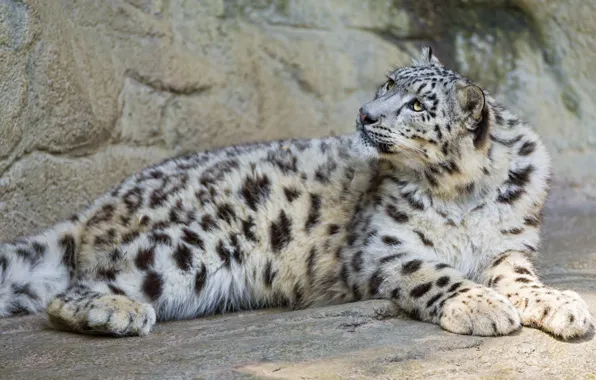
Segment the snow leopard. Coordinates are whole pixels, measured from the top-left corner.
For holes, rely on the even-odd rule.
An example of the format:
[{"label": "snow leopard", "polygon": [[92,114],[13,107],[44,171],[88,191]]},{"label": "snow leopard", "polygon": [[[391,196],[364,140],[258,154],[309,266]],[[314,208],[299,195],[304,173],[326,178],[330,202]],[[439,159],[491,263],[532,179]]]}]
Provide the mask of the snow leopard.
[{"label": "snow leopard", "polygon": [[534,264],[539,248],[542,213],[549,185],[550,163],[546,149],[533,129],[471,80],[444,66],[427,46],[412,63],[392,70],[373,98],[357,111],[355,131],[347,136],[262,142],[216,149],[169,159],[134,174],[79,213],[43,232],[0,245],[0,316],[45,312],[54,327],[76,333],[121,336],[147,336],[158,321],[187,319],[231,311],[270,307],[296,309],[373,299],[389,300],[414,319],[435,324],[452,333],[482,336],[504,336],[528,325],[565,340],[582,337],[593,329],[588,304],[574,291],[553,289],[541,281]]}]

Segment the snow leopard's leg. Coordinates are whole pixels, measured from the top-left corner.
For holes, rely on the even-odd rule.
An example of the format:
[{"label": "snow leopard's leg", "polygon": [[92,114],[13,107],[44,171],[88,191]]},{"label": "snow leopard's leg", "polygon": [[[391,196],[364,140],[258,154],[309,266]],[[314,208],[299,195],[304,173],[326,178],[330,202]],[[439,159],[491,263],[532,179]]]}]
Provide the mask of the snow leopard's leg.
[{"label": "snow leopard's leg", "polygon": [[240,264],[232,251],[224,251],[227,247],[222,243],[221,252],[205,252],[204,243],[195,232],[185,226],[180,232],[171,227],[169,231],[155,230],[145,234],[141,234],[104,255],[100,252],[94,252],[93,258],[104,258],[93,263],[92,269],[83,273],[84,279],[78,281],[49,303],[47,310],[50,320],[56,327],[85,334],[105,334],[119,336],[148,334],[158,318],[162,321],[192,318],[224,310],[238,309],[250,303],[252,293],[244,269],[248,263],[248,258]]},{"label": "snow leopard's leg", "polygon": [[506,296],[520,312],[523,325],[538,328],[564,339],[570,339],[583,336],[592,328],[592,319],[587,304],[576,292],[568,290],[560,291],[544,285],[539,279],[531,262],[524,253],[517,251],[508,251],[498,256],[487,268],[483,273],[481,280],[486,284]]},{"label": "snow leopard's leg", "polygon": [[152,305],[135,301],[125,295],[117,288],[101,282],[93,283],[85,283],[81,282],[72,286],[64,292],[60,294],[49,303],[47,310],[50,322],[57,328],[87,334],[101,334],[118,336],[147,335],[156,322],[156,314]]},{"label": "snow leopard's leg", "polygon": [[[425,259],[402,253],[382,257],[369,273],[361,273],[359,288],[364,289],[371,298],[383,298],[392,300],[402,309],[416,319],[438,324],[443,328],[453,333],[485,336],[506,335],[520,328],[520,320],[518,312],[504,296],[485,286],[466,279],[459,271],[439,261]],[[366,267],[361,265],[362,256],[357,253],[352,257],[352,267],[363,272]]]}]

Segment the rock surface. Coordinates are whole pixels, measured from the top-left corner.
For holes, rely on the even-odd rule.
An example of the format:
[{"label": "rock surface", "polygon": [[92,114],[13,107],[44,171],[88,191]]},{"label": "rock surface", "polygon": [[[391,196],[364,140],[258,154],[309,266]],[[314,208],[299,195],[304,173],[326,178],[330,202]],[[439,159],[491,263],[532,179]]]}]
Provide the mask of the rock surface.
[{"label": "rock surface", "polygon": [[132,173],[165,157],[203,149],[258,140],[338,134],[352,131],[358,107],[368,100],[390,66],[406,63],[421,44],[431,44],[445,63],[478,81],[534,125],[548,145],[553,156],[555,184],[562,189],[560,200],[567,201],[569,196],[594,200],[596,173],[591,167],[596,155],[596,78],[596,3],[583,0],[447,0],[393,1],[365,0],[61,0],[1,0],[0,5],[0,155],[0,241],[39,230],[65,218]]},{"label": "rock surface", "polygon": [[[271,310],[232,314],[188,321],[159,324],[149,337],[119,339],[83,336],[53,330],[47,327],[43,318],[36,316],[0,319],[0,379],[103,379],[151,378],[168,379],[195,378],[215,379],[246,378],[279,379],[562,379],[591,379],[596,377],[596,339],[591,335],[579,341],[561,342],[537,330],[526,328],[510,336],[494,338],[464,336],[448,333],[433,325],[410,320],[400,315],[389,301],[369,301],[336,306],[295,311]],[[596,208],[581,212],[564,209],[548,211],[545,220],[546,240],[540,266],[545,280],[554,286],[580,291],[590,305],[592,313],[596,315],[596,230]]]}]

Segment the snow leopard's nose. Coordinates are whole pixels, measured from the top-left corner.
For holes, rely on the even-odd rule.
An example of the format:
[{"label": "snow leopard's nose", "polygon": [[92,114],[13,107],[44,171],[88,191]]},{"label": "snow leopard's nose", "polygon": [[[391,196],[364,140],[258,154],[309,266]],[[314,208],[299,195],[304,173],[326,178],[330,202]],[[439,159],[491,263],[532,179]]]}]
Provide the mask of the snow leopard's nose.
[{"label": "snow leopard's nose", "polygon": [[359,112],[359,115],[360,121],[363,125],[367,125],[375,123],[378,119],[375,118],[363,108],[361,108]]}]

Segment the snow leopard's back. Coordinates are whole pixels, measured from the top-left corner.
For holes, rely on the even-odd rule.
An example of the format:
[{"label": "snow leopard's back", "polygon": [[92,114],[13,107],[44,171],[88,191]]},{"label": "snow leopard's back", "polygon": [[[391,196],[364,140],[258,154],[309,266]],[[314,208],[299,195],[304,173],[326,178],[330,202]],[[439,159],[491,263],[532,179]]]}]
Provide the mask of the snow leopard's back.
[{"label": "snow leopard's back", "polygon": [[[52,268],[61,270],[59,284],[46,291],[31,282],[29,278],[37,272],[33,261],[24,258],[18,262],[3,257],[9,270],[3,270],[4,283],[18,284],[9,289],[28,288],[29,292],[5,292],[10,288],[3,285],[0,301],[0,314],[6,315],[18,311],[39,311],[52,296],[74,283],[91,284],[91,288],[107,288],[113,294],[125,294],[132,299],[153,304],[159,319],[179,319],[225,310],[276,304],[302,306],[314,303],[318,297],[343,299],[342,288],[328,283],[341,275],[337,252],[345,239],[346,229],[354,207],[367,185],[366,168],[350,158],[351,137],[315,140],[285,141],[228,148],[169,160],[134,175],[59,228],[12,245],[8,249],[34,253],[39,246],[45,247],[39,259],[42,263],[45,255],[54,257]],[[356,171],[362,178],[354,180]]]}]

